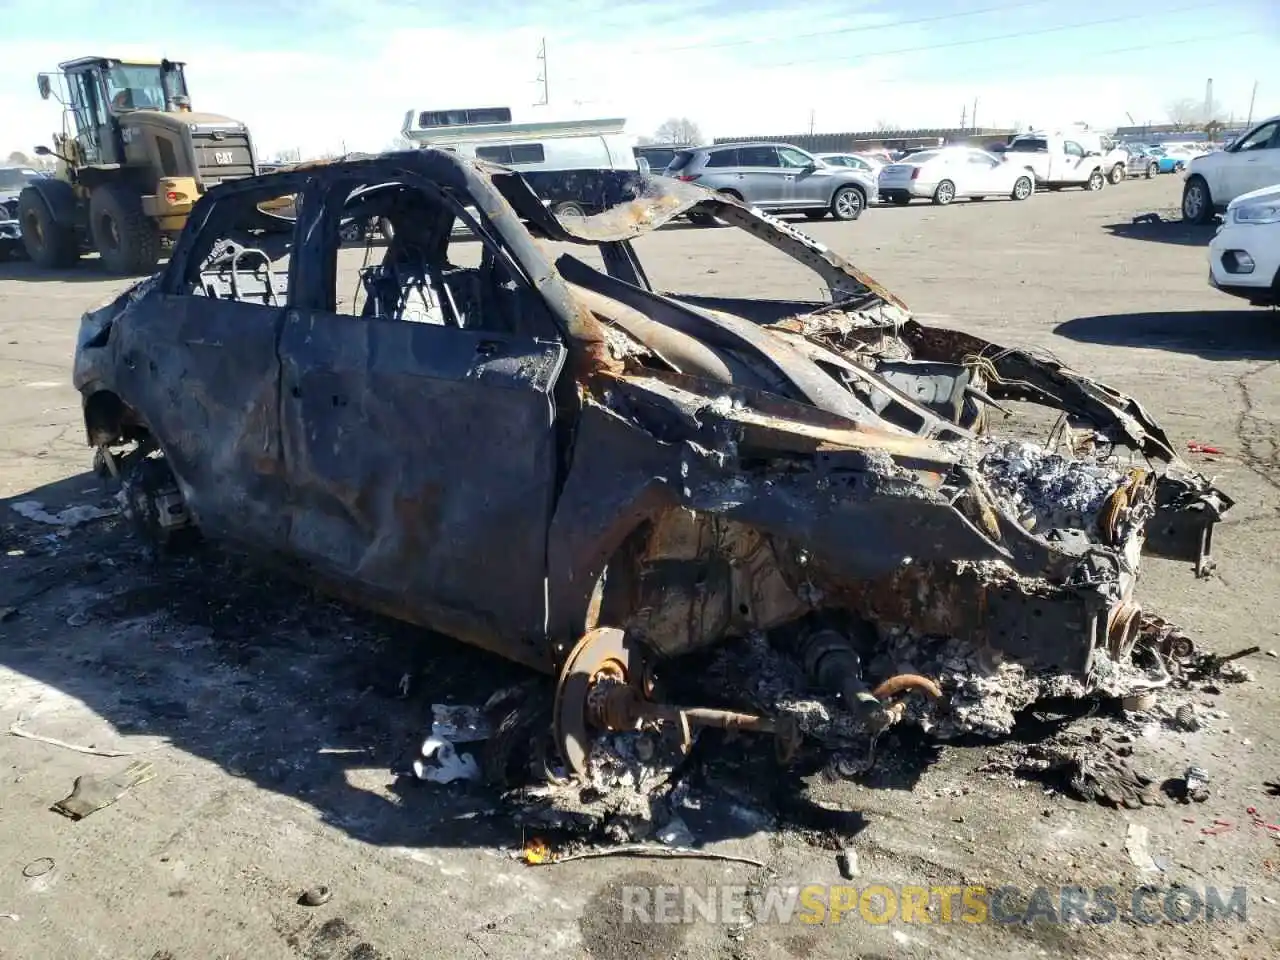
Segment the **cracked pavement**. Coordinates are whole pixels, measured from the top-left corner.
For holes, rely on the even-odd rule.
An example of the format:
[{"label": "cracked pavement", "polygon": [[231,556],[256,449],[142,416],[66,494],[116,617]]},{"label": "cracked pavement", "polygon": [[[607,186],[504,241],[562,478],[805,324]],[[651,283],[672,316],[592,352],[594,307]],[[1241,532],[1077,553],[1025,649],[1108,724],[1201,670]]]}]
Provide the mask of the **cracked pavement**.
[{"label": "cracked pavement", "polygon": [[[111,773],[129,763],[0,736],[0,915],[0,957],[283,958],[366,960],[382,957],[568,958],[1023,957],[1030,955],[1265,957],[1279,931],[1280,847],[1274,835],[1248,828],[1247,808],[1280,823],[1280,801],[1262,786],[1274,778],[1280,660],[1262,655],[1245,661],[1258,680],[1203,697],[1230,716],[1201,731],[1140,737],[1134,755],[1159,776],[1178,776],[1192,762],[1209,771],[1212,794],[1207,803],[1118,812],[983,775],[984,745],[921,750],[905,740],[867,784],[810,782],[807,795],[824,807],[858,812],[859,884],[1135,884],[1147,881],[1124,853],[1128,821],[1149,827],[1151,852],[1169,867],[1153,882],[1249,886],[1247,924],[1048,926],[865,924],[639,927],[622,923],[616,907],[624,883],[763,883],[753,868],[716,862],[601,860],[530,869],[504,855],[523,840],[478,789],[392,787],[388,769],[428,728],[432,700],[476,701],[521,672],[472,650],[438,642],[268,578],[223,556],[169,570],[146,566],[109,520],[55,539],[6,508],[13,499],[40,499],[50,509],[98,500],[69,371],[79,314],[124,287],[89,263],[50,280],[22,264],[1,264],[0,481],[6,549],[26,552],[0,558],[0,604],[19,611],[0,625],[0,729],[27,711],[48,735],[88,745],[171,743],[146,755],[157,777],[78,824],[48,811],[79,775]],[[1137,397],[1175,438],[1221,448],[1222,455],[1186,454],[1238,501],[1214,542],[1221,573],[1200,583],[1168,561],[1144,560],[1145,602],[1215,652],[1280,647],[1280,449],[1280,313],[1248,308],[1207,288],[1204,247],[1212,232],[1171,224],[1117,231],[1137,214],[1176,208],[1181,180],[1168,177],[1030,199],[869,210],[858,223],[799,223],[888,287],[924,319],[1004,343],[1049,349],[1076,368]],[[673,227],[636,242],[654,285],[714,295],[747,285],[762,295],[812,294],[806,273],[733,230]],[[714,847],[765,861],[781,883],[841,883],[824,830],[794,824],[763,831],[751,820],[724,824]],[[319,908],[297,906],[299,892],[326,883],[335,896]],[[46,876],[23,877],[22,868],[44,856],[56,864]],[[1217,835],[1200,833],[1215,818],[1234,825]],[[346,251],[343,267],[351,271],[362,255]]]}]

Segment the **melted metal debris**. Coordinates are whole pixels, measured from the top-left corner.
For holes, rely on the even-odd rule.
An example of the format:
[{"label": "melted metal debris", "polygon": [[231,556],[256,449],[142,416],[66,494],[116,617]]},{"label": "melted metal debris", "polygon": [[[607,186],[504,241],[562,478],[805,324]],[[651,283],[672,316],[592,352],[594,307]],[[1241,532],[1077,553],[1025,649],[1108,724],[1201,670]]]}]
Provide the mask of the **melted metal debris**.
[{"label": "melted metal debris", "polygon": [[993,492],[1007,503],[1010,511],[1025,525],[1034,530],[1061,528],[1092,530],[1099,510],[1122,481],[1121,473],[1101,458],[1093,462],[1082,459],[1069,459],[1052,452],[1037,444],[1023,441],[993,443],[978,467],[993,488]]}]

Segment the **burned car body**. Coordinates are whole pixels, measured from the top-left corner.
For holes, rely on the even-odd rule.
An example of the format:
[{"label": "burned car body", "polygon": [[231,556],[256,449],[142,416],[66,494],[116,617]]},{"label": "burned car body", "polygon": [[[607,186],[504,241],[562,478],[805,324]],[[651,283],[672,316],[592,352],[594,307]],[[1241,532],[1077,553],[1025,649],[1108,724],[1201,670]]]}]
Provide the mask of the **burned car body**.
[{"label": "burned car body", "polygon": [[[1137,640],[1136,578],[1143,550],[1207,567],[1212,528],[1232,501],[1179,461],[1168,438],[1137,402],[1048,358],[914,321],[903,303],[831,251],[786,224],[696,186],[620,172],[526,174],[428,150],[300,167],[215,188],[199,201],[166,269],[83,319],[75,367],[90,443],[125,481],[131,510],[159,533],[193,523],[208,537],[238,542],[351,599],[557,676],[556,734],[570,767],[582,771],[592,731],[670,723],[686,735],[699,724],[774,732],[788,754],[801,734],[786,717],[763,710],[669,706],[655,685],[655,665],[744,637],[770,633],[874,732],[902,717],[902,696],[942,693],[928,676],[864,676],[866,626],[890,625],[962,640],[995,656],[1087,678],[1099,659],[1123,660]],[[830,291],[830,303],[665,295],[652,289],[631,240],[691,210],[742,229],[812,269]],[[344,222],[385,216],[395,229],[381,262],[361,269],[359,313],[339,299],[337,257]],[[1013,401],[1061,410],[1054,448],[994,437],[988,422]],[[477,268],[450,263],[451,235],[460,219],[481,244]],[[605,272],[567,254],[553,259],[550,242],[595,246]],[[258,205],[283,194],[296,196],[296,222],[265,214]],[[547,205],[568,198],[599,214],[556,218]]]}]

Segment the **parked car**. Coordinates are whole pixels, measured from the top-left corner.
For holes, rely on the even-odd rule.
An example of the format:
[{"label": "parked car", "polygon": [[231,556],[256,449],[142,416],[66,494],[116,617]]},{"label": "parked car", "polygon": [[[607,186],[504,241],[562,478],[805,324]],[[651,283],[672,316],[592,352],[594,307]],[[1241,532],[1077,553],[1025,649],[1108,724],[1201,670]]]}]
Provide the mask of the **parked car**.
[{"label": "parked car", "polygon": [[663,173],[685,182],[694,182],[767,211],[780,212],[803,212],[809,219],[820,219],[830,213],[836,220],[856,220],[877,197],[876,179],[865,172],[847,167],[828,165],[813,155],[789,144],[762,142],[704,146],[678,151]]},{"label": "parked car", "polygon": [[1015,200],[1026,200],[1034,191],[1034,174],[1028,170],[1006,162],[985,151],[966,147],[945,147],[940,149],[920,151],[882,169],[879,180],[879,193],[885,201],[904,206],[913,199],[931,199],[935,204],[946,205],[958,198],[983,199],[990,196],[1005,196]]},{"label": "parked car", "polygon": [[677,152],[681,150],[690,149],[691,145],[641,145],[633,147],[633,152],[638,161],[643,160],[648,163],[649,171],[658,174],[662,174],[670,164]]},{"label": "parked car", "polygon": [[1280,306],[1280,182],[1274,185],[1239,196],[1228,204],[1223,223],[1212,240],[1209,247],[1210,285],[1230,295],[1245,299],[1255,306]]},{"label": "parked car", "polygon": [[[163,553],[179,538],[235,544],[317,587],[542,672],[556,684],[546,723],[532,717],[505,731],[511,762],[528,770],[528,738],[552,734],[568,771],[583,775],[597,738],[644,726],[688,747],[691,725],[774,733],[781,761],[805,747],[868,758],[880,731],[910,712],[893,698],[955,689],[884,666],[887,632],[948,636],[1008,663],[1075,676],[1086,690],[1127,662],[1139,637],[1142,554],[1204,563],[1211,531],[1232,500],[1176,457],[1176,446],[1137,401],[1048,357],[914,319],[902,301],[828,247],[724,194],[626,171],[515,172],[431,148],[224,182],[200,197],[164,268],[81,318],[73,372],[87,434],[130,522]],[[737,280],[720,296],[655,291],[632,240],[696,207],[742,231],[742,246],[786,255],[809,276],[804,299],[765,298]],[[765,701],[740,702],[722,682],[676,706],[662,699],[684,658],[718,648],[751,656],[743,686]],[[357,302],[334,267],[342,220],[391,217],[396,234],[381,260],[359,269]],[[985,412],[1015,398],[1047,409],[1096,442],[1042,449]],[[263,219],[265,203],[303,193],[297,221]],[[476,225],[475,258],[449,249],[456,219]],[[559,218],[550,211],[565,202],[611,208],[604,216]],[[825,684],[831,720],[800,726]],[[769,631],[783,660],[756,656],[750,635]],[[767,690],[757,669],[788,678]],[[700,256],[716,263],[724,245],[707,244]]]},{"label": "parked car", "polygon": [[1144,177],[1151,180],[1159,174],[1159,159],[1144,146],[1135,144],[1128,144],[1121,148],[1127,153],[1128,158],[1126,168],[1128,177]]},{"label": "parked car", "polygon": [[1085,143],[1087,131],[1078,131],[1068,135],[1039,133],[1025,134],[1014,137],[1004,157],[1006,163],[1031,170],[1037,183],[1051,190],[1058,190],[1068,186],[1079,186],[1091,191],[1101,190],[1114,169],[1100,151],[1100,146]]},{"label": "parked car", "polygon": [[30,182],[45,176],[41,172],[29,167],[21,166],[0,166],[0,259],[25,254],[18,214],[18,201],[23,188]]},{"label": "parked car", "polygon": [[1158,172],[1164,174],[1181,173],[1190,162],[1198,155],[1188,148],[1175,146],[1171,147],[1160,145],[1155,145],[1149,148],[1151,155],[1156,159],[1158,166]]},{"label": "parked car", "polygon": [[886,162],[878,158],[863,154],[851,153],[818,153],[817,157],[830,166],[845,167],[861,171],[871,176],[878,176],[879,171],[883,168]]},{"label": "parked car", "polygon": [[1182,205],[1183,219],[1191,223],[1208,224],[1216,213],[1225,211],[1233,199],[1280,182],[1280,115],[1257,124],[1227,149],[1195,157],[1187,166]]}]

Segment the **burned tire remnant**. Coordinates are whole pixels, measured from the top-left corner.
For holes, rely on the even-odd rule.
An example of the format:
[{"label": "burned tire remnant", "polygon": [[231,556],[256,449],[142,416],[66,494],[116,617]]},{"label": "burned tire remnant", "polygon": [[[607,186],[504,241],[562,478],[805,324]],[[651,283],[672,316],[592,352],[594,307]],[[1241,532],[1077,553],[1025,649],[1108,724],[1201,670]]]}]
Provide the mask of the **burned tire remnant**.
[{"label": "burned tire remnant", "polygon": [[121,478],[121,491],[125,514],[139,538],[150,548],[159,552],[177,551],[190,546],[198,540],[198,534],[187,510],[172,472],[164,459],[157,456],[147,456],[134,461]]},{"label": "burned tire remnant", "polygon": [[[89,404],[91,445],[115,448],[144,436],[160,456],[122,457],[126,509],[145,536],[166,544],[194,529],[185,496],[209,531],[224,530],[348,598],[526,665],[555,683],[550,725],[568,771],[591,781],[601,745],[630,737],[634,754],[686,750],[700,728],[772,737],[780,761],[826,750],[841,776],[866,769],[886,728],[909,721],[936,735],[1009,730],[1013,708],[1047,689],[1120,690],[1132,675],[1146,620],[1135,588],[1144,551],[1209,569],[1212,531],[1233,500],[1178,458],[1176,445],[1138,401],[1044,354],[921,323],[891,291],[792,225],[693,183],[620,171],[514,171],[431,148],[383,156],[351,158],[273,175],[271,189],[308,195],[288,246],[263,221],[260,178],[225,183],[199,199],[166,269],[82,318],[74,375],[81,394],[117,396],[128,425]],[[824,295],[808,301],[759,300],[740,287],[717,297],[655,291],[632,240],[680,217],[740,230],[811,271]],[[364,324],[317,309],[285,309],[286,302],[325,304],[334,278],[279,265],[334,263],[339,222],[396,222],[382,261],[360,268]],[[508,708],[486,770],[499,779],[514,765],[515,741],[546,717],[529,703]],[[449,263],[446,241],[461,219],[483,249],[479,268]],[[1016,404],[1046,407],[1058,419],[1049,434],[1018,427]],[[661,682],[702,656],[712,664],[669,699]],[[553,252],[573,245],[594,247],[602,268]],[[244,304],[264,306],[262,323],[241,323]],[[995,684],[1006,710],[977,704]],[[569,203],[587,215],[555,217]],[[936,202],[956,199],[948,182]]]}]

